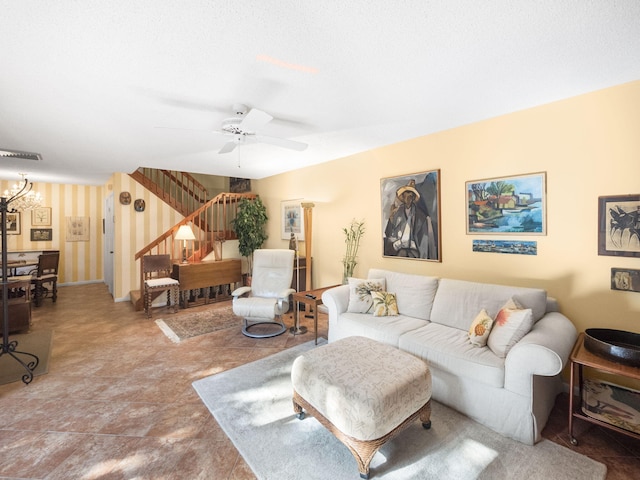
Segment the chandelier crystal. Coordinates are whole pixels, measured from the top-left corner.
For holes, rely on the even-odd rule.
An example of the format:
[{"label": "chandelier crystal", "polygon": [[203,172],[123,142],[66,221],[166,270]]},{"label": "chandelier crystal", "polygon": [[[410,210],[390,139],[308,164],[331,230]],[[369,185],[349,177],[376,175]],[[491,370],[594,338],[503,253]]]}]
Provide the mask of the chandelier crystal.
[{"label": "chandelier crystal", "polygon": [[33,186],[32,182],[29,182],[24,173],[20,173],[22,180],[18,183],[14,184],[10,190],[5,190],[3,196],[7,198],[7,203],[11,204],[11,208],[18,211],[29,210],[40,207],[43,199],[39,192],[35,192],[32,190]]}]

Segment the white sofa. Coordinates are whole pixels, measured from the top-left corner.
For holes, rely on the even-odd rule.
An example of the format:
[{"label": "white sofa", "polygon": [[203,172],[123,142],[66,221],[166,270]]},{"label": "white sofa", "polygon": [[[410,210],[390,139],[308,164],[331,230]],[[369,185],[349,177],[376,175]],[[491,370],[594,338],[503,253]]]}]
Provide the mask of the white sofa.
[{"label": "white sofa", "polygon": [[[349,313],[350,289],[348,284],[325,291],[321,299],[328,310],[329,324],[328,337],[329,343],[348,336],[365,336],[391,345],[420,357],[430,365],[433,382],[432,398],[449,406],[503,435],[527,444],[533,444],[541,439],[541,434],[562,385],[561,374],[577,336],[576,329],[569,319],[559,312],[555,300],[548,298],[543,289],[506,286],[414,275],[378,269],[370,269],[368,279],[384,279],[386,291],[396,295],[399,316],[374,316],[369,313]],[[471,324],[483,308],[493,318],[512,297],[524,308],[531,309],[534,324],[529,332],[514,345],[502,359],[488,347],[477,347],[470,343],[468,333]]]}]

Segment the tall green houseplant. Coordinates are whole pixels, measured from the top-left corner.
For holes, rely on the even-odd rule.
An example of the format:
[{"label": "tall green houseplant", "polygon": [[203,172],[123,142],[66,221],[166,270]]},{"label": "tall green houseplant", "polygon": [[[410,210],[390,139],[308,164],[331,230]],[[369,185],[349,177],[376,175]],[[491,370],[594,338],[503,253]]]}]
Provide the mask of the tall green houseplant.
[{"label": "tall green houseplant", "polygon": [[248,272],[251,275],[253,264],[253,251],[261,247],[268,237],[264,228],[268,218],[266,208],[259,197],[253,200],[242,198],[239,204],[236,218],[231,222],[239,241],[239,251],[241,255],[247,258]]}]

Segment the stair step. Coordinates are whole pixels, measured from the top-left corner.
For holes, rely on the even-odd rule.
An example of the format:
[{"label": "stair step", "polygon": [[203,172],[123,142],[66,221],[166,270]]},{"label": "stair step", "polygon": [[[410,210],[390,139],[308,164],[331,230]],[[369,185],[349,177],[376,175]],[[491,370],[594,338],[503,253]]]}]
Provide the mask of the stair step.
[{"label": "stair step", "polygon": [[135,311],[139,311],[144,309],[144,305],[142,299],[142,292],[139,290],[134,290],[130,292],[130,300],[133,305],[135,309]]}]

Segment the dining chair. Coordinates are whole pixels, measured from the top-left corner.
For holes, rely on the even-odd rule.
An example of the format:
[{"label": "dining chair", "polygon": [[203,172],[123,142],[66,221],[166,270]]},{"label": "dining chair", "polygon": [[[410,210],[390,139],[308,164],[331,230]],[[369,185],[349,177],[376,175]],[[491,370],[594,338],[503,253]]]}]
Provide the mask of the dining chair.
[{"label": "dining chair", "polygon": [[[32,277],[30,282],[33,287],[33,300],[36,307],[41,306],[43,299],[50,294],[53,302],[55,303],[57,299],[57,286],[60,251],[47,251],[38,256],[38,267],[30,272]],[[49,285],[48,289],[45,285]]]},{"label": "dining chair", "polygon": [[151,316],[151,307],[153,300],[166,290],[167,293],[167,305],[171,306],[173,296],[173,309],[176,314],[178,310],[179,294],[179,281],[175,279],[171,278],[172,263],[169,254],[161,254],[157,255],[144,255],[142,258],[142,265],[144,280],[143,290],[144,300],[144,310],[149,319]]}]

